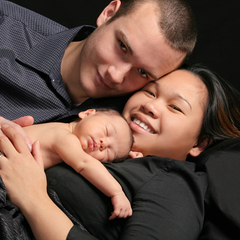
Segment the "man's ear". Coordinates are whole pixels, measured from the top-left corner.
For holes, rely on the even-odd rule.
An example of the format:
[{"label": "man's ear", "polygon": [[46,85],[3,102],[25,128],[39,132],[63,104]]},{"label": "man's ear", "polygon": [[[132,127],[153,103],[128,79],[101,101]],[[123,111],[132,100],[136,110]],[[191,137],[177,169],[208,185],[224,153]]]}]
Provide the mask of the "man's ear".
[{"label": "man's ear", "polygon": [[78,115],[80,119],[82,119],[96,112],[96,110],[94,109],[88,109],[88,110],[80,112],[79,113]]},{"label": "man's ear", "polygon": [[106,22],[117,12],[121,5],[121,1],[119,0],[115,0],[111,2],[110,2],[101,13],[98,18],[97,17],[96,23],[98,27],[105,23]]},{"label": "man's ear", "polygon": [[213,141],[212,138],[208,137],[205,138],[198,144],[192,148],[189,152],[189,153],[191,156],[196,157],[209,146],[212,142]]}]

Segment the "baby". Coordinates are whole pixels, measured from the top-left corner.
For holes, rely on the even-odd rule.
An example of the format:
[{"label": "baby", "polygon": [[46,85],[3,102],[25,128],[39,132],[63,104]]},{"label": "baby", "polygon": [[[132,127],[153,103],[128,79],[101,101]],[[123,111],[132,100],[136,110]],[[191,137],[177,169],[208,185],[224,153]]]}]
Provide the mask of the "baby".
[{"label": "baby", "polygon": [[127,158],[133,143],[133,139],[130,127],[124,118],[117,112],[113,110],[100,110],[90,109],[78,114],[80,119],[70,123],[57,123],[57,122],[33,125],[23,128],[33,142],[39,140],[44,161],[44,168],[46,169],[63,161],[84,177],[106,195],[111,198],[114,209],[109,219],[111,220],[117,217],[127,217],[132,215],[132,211],[131,206],[120,185],[112,176],[100,162],[120,161]]}]

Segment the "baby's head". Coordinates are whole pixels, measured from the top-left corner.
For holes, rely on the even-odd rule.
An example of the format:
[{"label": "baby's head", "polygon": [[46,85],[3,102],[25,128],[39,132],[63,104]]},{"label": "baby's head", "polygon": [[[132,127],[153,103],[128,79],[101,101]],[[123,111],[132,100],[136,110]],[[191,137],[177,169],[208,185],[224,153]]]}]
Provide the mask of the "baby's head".
[{"label": "baby's head", "polygon": [[119,161],[126,159],[132,147],[133,143],[133,138],[131,130],[127,122],[117,111],[110,109],[90,109],[79,113],[79,117],[81,120],[76,123],[73,133],[79,138],[81,144],[84,151],[92,156],[102,162],[106,162]]}]

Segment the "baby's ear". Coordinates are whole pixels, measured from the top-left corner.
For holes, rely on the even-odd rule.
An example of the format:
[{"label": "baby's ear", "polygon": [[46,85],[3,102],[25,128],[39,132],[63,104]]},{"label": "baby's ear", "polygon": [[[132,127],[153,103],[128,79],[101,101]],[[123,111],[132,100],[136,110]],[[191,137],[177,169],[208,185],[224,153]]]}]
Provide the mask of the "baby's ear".
[{"label": "baby's ear", "polygon": [[194,157],[196,157],[203,151],[213,142],[212,138],[208,137],[205,138],[198,144],[192,148],[189,152],[190,155]]},{"label": "baby's ear", "polygon": [[138,158],[143,157],[143,154],[140,152],[130,151],[129,156],[128,154],[128,158]]},{"label": "baby's ear", "polygon": [[80,112],[79,113],[78,115],[80,119],[84,119],[83,118],[92,114],[96,112],[96,110],[94,109],[88,109],[88,110]]}]

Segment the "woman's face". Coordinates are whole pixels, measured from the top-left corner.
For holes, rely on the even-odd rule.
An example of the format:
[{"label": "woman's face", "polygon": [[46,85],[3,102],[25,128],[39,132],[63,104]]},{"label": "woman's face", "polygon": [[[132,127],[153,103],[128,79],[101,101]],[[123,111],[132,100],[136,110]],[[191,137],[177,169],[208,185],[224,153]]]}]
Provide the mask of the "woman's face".
[{"label": "woman's face", "polygon": [[202,123],[208,94],[205,86],[199,78],[186,70],[177,70],[160,79],[147,85],[141,90],[133,95],[127,102],[123,111],[123,115],[127,120],[133,132],[134,140],[134,144],[132,150],[141,152],[145,155],[154,155],[164,157],[168,157],[180,160],[185,160],[188,154],[196,156],[203,150],[199,147],[196,147],[198,138]]}]

